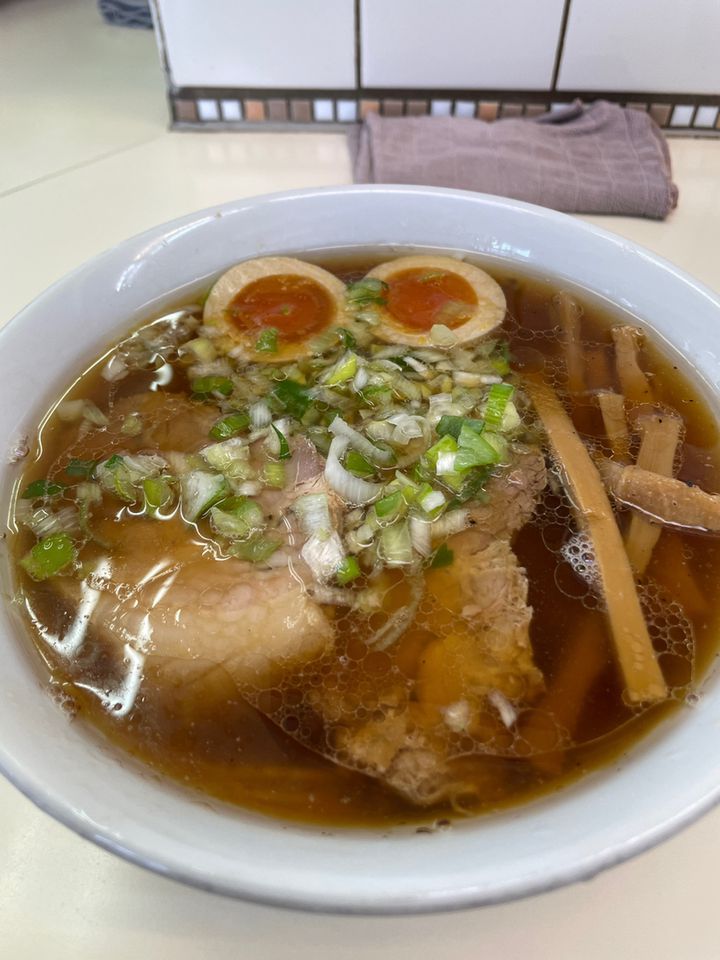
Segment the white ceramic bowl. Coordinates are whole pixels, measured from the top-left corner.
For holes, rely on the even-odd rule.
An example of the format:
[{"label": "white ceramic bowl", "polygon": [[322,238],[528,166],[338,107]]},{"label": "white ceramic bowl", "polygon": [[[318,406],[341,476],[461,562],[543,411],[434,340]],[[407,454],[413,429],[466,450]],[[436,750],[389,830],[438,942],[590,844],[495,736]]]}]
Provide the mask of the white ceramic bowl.
[{"label": "white ceramic bowl", "polygon": [[[534,893],[589,876],[658,842],[709,808],[719,795],[720,689],[711,676],[696,707],[678,712],[619,762],[556,795],[513,811],[461,823],[444,832],[335,830],[331,833],[205,803],[129,763],[88,735],[81,724],[70,723],[42,686],[12,608],[7,602],[0,608],[0,769],[35,803],[86,838],[151,869],[204,888],[249,899],[315,910],[382,913],[424,911],[495,902]],[[15,440],[31,430],[59,387],[133,322],[162,309],[170,292],[202,282],[240,259],[277,252],[301,254],[311,248],[391,244],[473,251],[534,272],[568,278],[632,312],[688,357],[709,385],[719,383],[720,300],[668,263],[627,241],[557,213],[513,201],[469,193],[412,187],[362,186],[291,193],[235,202],[176,220],[126,242],[94,259],[40,296],[0,332],[0,431],[3,465]],[[0,496],[6,505],[19,468],[2,466]],[[11,590],[6,556],[2,562],[6,596]]]}]

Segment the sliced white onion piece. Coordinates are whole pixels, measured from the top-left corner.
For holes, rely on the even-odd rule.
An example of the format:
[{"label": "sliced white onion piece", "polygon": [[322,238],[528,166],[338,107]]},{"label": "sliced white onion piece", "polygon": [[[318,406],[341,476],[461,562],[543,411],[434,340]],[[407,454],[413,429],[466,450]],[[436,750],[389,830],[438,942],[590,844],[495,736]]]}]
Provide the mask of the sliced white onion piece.
[{"label": "sliced white onion piece", "polygon": [[355,476],[347,471],[340,463],[340,459],[348,449],[349,441],[344,437],[335,436],[331,443],[325,465],[324,476],[330,487],[347,503],[356,504],[368,504],[380,496],[383,490],[383,485],[371,482]]},{"label": "sliced white onion piece", "polygon": [[249,408],[249,412],[251,423],[253,430],[258,430],[263,428],[269,426],[272,420],[272,414],[268,405],[265,401],[261,400],[252,404]]},{"label": "sliced white onion piece", "polygon": [[395,462],[395,456],[392,451],[379,448],[359,432],[350,426],[338,416],[332,422],[328,429],[334,436],[346,438],[352,447],[372,462],[385,466],[389,466]]},{"label": "sliced white onion piece", "polygon": [[330,579],[335,573],[345,557],[345,553],[340,538],[336,532],[332,532],[329,536],[313,535],[308,539],[301,551],[301,556],[310,568],[315,579],[321,581]]}]

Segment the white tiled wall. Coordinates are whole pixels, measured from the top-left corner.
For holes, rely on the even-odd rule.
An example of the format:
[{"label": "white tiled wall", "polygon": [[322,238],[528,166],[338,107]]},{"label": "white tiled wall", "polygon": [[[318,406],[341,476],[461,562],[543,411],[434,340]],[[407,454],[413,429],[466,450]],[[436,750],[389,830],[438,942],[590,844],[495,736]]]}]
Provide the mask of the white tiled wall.
[{"label": "white tiled wall", "polygon": [[623,91],[710,93],[720,93],[720,0],[571,0],[569,17],[558,84],[559,89]]},{"label": "white tiled wall", "polygon": [[564,104],[578,91],[591,91],[648,111],[663,127],[720,132],[720,0],[152,0],[168,65],[173,118],[177,124],[312,123],[353,122],[376,110],[388,116],[417,115],[476,117],[486,120],[541,112]]},{"label": "white tiled wall", "polygon": [[160,17],[172,81],[176,86],[300,88],[325,87],[354,87],[355,81],[354,0],[200,0],[155,0]]},{"label": "white tiled wall", "polygon": [[390,87],[442,87],[514,89],[547,88],[551,82],[564,0],[361,0],[362,81],[365,86]]}]

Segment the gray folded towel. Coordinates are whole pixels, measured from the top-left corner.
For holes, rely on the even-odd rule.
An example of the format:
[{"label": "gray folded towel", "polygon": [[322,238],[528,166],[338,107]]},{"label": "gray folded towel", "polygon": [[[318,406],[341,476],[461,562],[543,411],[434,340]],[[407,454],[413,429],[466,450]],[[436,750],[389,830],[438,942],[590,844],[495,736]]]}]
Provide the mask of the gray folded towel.
[{"label": "gray folded towel", "polygon": [[403,183],[455,187],[510,197],[568,212],[633,215],[662,219],[677,205],[678,189],[672,181],[669,153],[662,133],[648,114],[600,100],[586,106],[579,102],[533,119],[509,118],[488,123],[477,119],[438,117],[383,118],[373,112],[350,138],[356,182]]}]

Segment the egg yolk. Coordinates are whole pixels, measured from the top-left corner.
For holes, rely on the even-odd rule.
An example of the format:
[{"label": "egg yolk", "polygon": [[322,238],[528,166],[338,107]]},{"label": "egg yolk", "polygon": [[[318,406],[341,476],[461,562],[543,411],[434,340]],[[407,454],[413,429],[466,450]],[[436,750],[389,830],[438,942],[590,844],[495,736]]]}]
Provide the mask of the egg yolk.
[{"label": "egg yolk", "polygon": [[292,275],[276,275],[261,278],[248,284],[233,298],[227,309],[227,317],[241,332],[258,333],[267,328],[277,329],[281,341],[289,342],[301,340],[324,329],[331,322],[334,311],[334,302],[331,296],[320,284],[309,278]]},{"label": "egg yolk", "polygon": [[397,273],[389,278],[386,305],[391,315],[404,326],[420,330],[429,330],[434,324],[442,324],[450,328],[457,327],[471,318],[478,300],[471,285],[459,275],[444,270],[412,269]]}]

